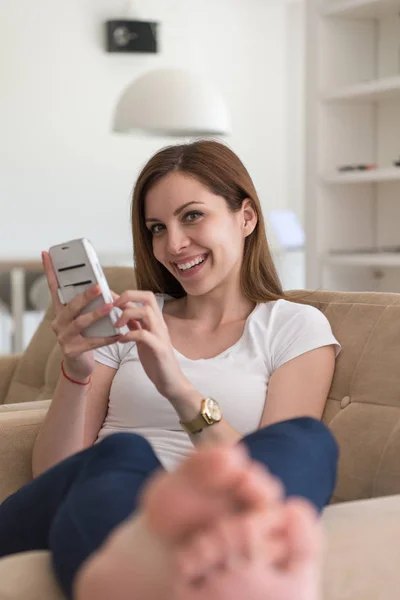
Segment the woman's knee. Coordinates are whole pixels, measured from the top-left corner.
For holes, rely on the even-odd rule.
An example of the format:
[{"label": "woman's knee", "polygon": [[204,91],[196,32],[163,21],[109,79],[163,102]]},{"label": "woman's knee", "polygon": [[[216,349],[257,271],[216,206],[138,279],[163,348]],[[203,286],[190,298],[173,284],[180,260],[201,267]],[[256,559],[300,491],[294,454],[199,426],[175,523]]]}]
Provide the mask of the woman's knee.
[{"label": "woman's knee", "polygon": [[318,445],[319,448],[324,448],[337,458],[338,454],[338,444],[333,434],[326,424],[320,420],[310,417],[299,417],[277,424],[283,429],[287,428],[289,434],[297,437],[300,444],[303,440],[307,441],[310,445]]},{"label": "woman's knee", "polygon": [[250,434],[243,439],[244,443],[249,446],[260,446],[268,445],[281,447],[283,446],[292,448],[294,450],[297,448],[314,453],[315,448],[330,456],[335,463],[338,457],[338,445],[336,440],[329,428],[323,422],[311,417],[299,417],[274,423],[258,430]]}]

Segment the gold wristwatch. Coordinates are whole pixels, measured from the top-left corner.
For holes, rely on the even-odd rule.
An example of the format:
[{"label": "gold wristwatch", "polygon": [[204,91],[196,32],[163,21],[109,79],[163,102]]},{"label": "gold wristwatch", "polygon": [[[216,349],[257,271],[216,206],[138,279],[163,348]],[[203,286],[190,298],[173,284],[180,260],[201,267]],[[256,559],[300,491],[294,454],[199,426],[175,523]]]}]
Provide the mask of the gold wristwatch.
[{"label": "gold wristwatch", "polygon": [[200,414],[193,420],[187,422],[179,421],[185,431],[190,434],[200,433],[205,428],[221,421],[222,417],[222,412],[219,403],[215,400],[211,398],[204,398],[201,403]]}]

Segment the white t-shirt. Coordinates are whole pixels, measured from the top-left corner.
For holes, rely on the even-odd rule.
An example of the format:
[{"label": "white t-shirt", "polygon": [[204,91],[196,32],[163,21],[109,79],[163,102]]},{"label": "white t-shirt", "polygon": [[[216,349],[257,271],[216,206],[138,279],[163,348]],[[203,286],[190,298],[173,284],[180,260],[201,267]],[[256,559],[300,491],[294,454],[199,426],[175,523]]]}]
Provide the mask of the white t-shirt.
[{"label": "white t-shirt", "polygon": [[[238,342],[214,358],[191,360],[175,350],[180,367],[187,378],[204,397],[212,397],[219,401],[225,420],[243,436],[259,428],[265,404],[269,379],[274,371],[288,361],[306,352],[322,346],[335,345],[336,355],[340,352],[340,346],[333,335],[328,320],[319,310],[311,306],[294,303],[283,299],[257,305],[247,319],[242,337]],[[111,386],[107,416],[98,436],[98,441],[115,432],[134,432],[147,438],[165,469],[171,470],[193,450],[193,444],[181,426],[176,412],[166,398],[159,394],[154,385],[147,376],[139,360],[135,343],[117,343],[95,351],[95,360],[118,370]],[[156,298],[162,311],[165,298],[160,295]]]}]

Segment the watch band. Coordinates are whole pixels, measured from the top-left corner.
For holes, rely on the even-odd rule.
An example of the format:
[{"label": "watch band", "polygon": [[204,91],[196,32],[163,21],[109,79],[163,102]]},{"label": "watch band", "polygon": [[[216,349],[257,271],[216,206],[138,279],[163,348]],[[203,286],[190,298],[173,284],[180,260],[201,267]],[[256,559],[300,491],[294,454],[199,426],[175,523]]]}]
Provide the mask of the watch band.
[{"label": "watch band", "polygon": [[199,433],[205,428],[221,421],[222,417],[222,412],[218,403],[212,398],[208,397],[202,399],[201,403],[200,414],[194,419],[190,421],[179,421],[185,431],[190,434]]},{"label": "watch band", "polygon": [[180,421],[180,423],[183,428],[186,432],[191,434],[200,433],[207,424],[206,420],[202,414],[199,414],[196,418],[191,421],[187,422]]}]

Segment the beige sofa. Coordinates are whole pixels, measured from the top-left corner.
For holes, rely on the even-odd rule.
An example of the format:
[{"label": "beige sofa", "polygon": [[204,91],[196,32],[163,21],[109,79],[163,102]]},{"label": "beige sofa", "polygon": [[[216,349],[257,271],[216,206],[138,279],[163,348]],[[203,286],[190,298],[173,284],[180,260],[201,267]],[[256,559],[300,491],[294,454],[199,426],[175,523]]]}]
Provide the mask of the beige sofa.
[{"label": "beige sofa", "polygon": [[[325,313],[343,349],[338,359],[334,378],[323,418],[338,439],[341,451],[338,480],[332,505],[326,510],[323,518],[327,533],[327,547],[324,571],[324,600],[390,600],[398,597],[400,588],[400,294],[336,293],[321,292],[291,293],[296,300],[314,305]],[[60,356],[50,325],[51,315],[49,310],[24,355],[0,357],[0,501],[31,479],[31,456],[34,440],[44,416],[59,374]],[[0,560],[0,600],[57,600],[62,596],[52,575],[47,551],[11,556]],[[114,268],[105,270],[110,286],[117,292],[134,286],[133,271],[127,268]]]}]

